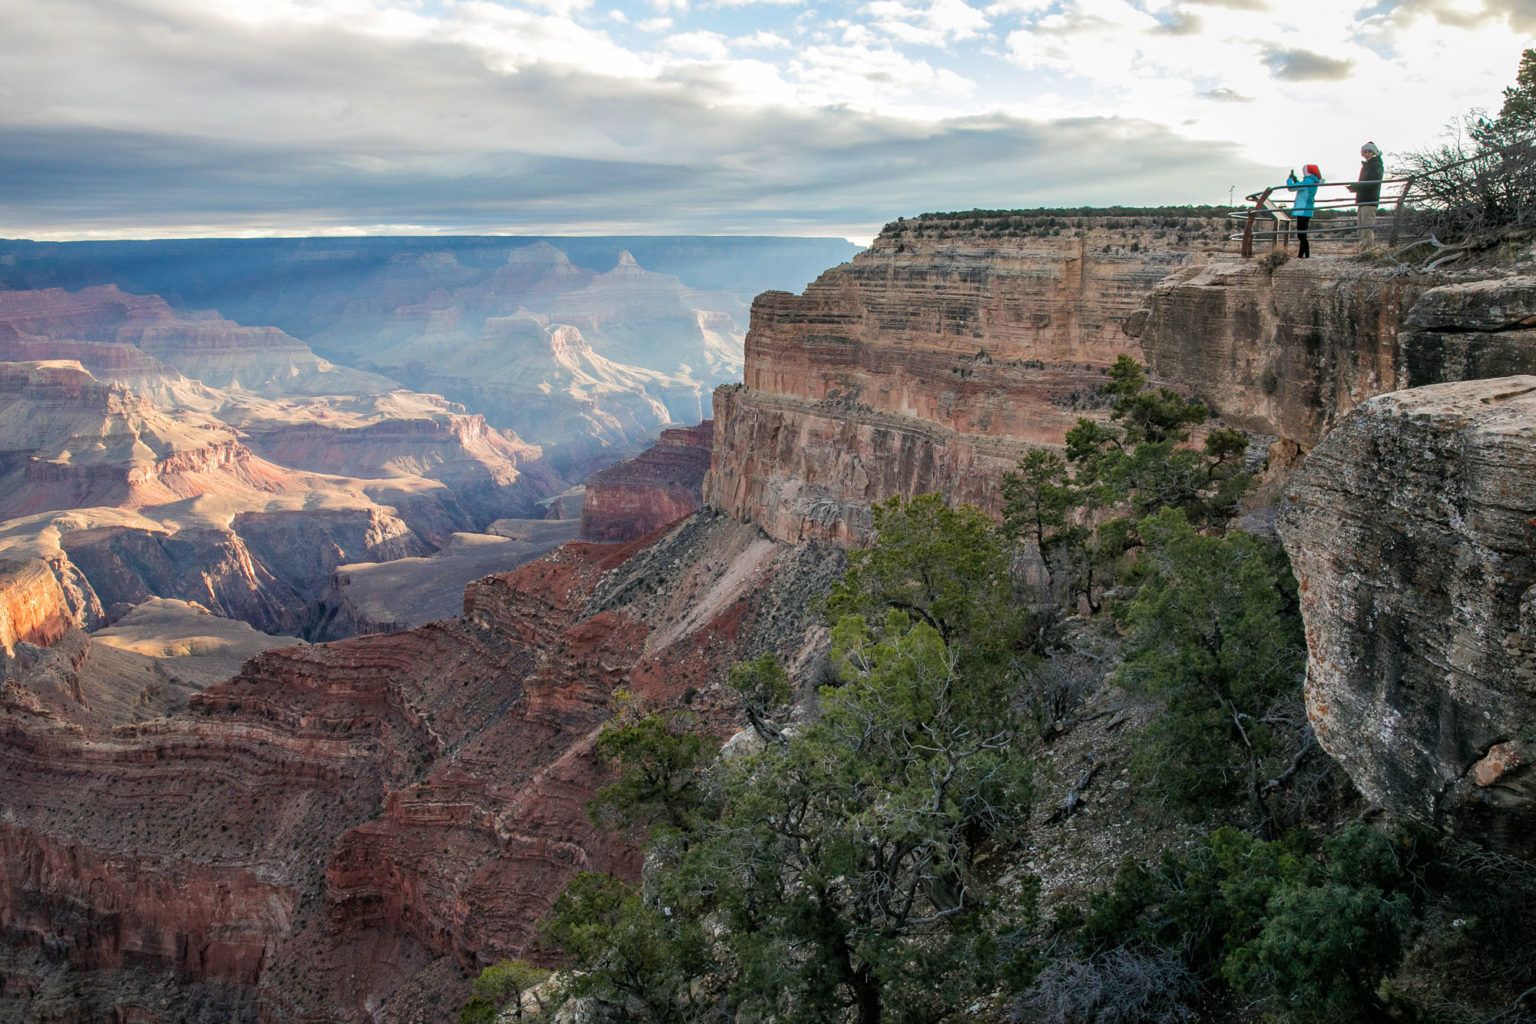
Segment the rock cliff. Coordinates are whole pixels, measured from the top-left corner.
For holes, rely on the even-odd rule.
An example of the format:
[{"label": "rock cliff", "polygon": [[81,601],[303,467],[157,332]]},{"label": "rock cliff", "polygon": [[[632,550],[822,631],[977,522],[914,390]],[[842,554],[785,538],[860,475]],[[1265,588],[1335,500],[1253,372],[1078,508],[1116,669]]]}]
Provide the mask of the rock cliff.
[{"label": "rock cliff", "polygon": [[1228,260],[1172,276],[1157,287],[1132,322],[1151,372],[1204,398],[1223,419],[1244,429],[1286,439],[1304,450],[1312,448],[1352,408],[1374,395],[1420,385],[1536,371],[1536,336],[1531,319],[1536,313],[1536,279],[1493,269],[1480,279],[1475,272],[1406,273],[1357,260],[1288,261],[1275,268],[1260,260]]},{"label": "rock cliff", "polygon": [[91,369],[143,376],[166,367],[213,388],[234,387],[271,395],[383,393],[396,386],[393,382],[368,373],[334,365],[318,357],[305,343],[273,327],[245,327],[225,319],[212,311],[176,311],[158,295],[134,295],[108,284],[72,292],[56,288],[27,291],[0,291],[0,324],[10,325],[8,336],[0,336],[0,349],[27,350],[49,342],[63,342],[75,348],[71,354],[35,355],[4,353],[4,359],[77,358]]},{"label": "rock cliff", "polygon": [[695,427],[664,430],[658,442],[644,453],[594,474],[586,481],[581,530],[582,539],[600,542],[617,542],[634,540],[691,514],[701,503],[703,479],[709,467],[714,433],[712,420]]},{"label": "rock cliff", "polygon": [[825,273],[799,295],[769,292],[754,302],[743,386],[716,393],[716,441],[705,501],[786,541],[819,537],[854,543],[868,534],[870,504],[894,495],[938,491],[993,511],[1001,507],[1000,479],[1028,446],[1059,442],[1078,417],[1091,410],[1103,370],[1120,354],[1142,355],[1124,325],[1154,284],[1181,267],[1202,261],[1200,235],[1215,239],[1213,224],[1109,216],[1066,218],[980,214],[926,217],[888,225],[868,251]]},{"label": "rock cliff", "polygon": [[1536,377],[1524,376],[1416,388],[1378,397],[1359,406],[1315,448],[1292,483],[1279,525],[1299,581],[1308,642],[1307,704],[1319,740],[1370,800],[1424,821],[1450,825],[1525,857],[1536,857],[1536,592]]},{"label": "rock cliff", "polygon": [[[72,293],[57,289],[0,293],[0,357],[48,357],[40,362],[0,362],[0,553],[5,559],[3,644],[57,638],[67,626],[94,626],[112,606],[161,597],[191,601],[274,632],[299,633],[315,627],[316,604],[339,564],[424,555],[462,530],[483,530],[502,518],[535,513],[538,500],[567,486],[542,460],[541,450],[438,397],[404,391],[383,378],[336,368],[281,331],[240,327],[209,313],[175,311],[160,299],[102,286]],[[56,578],[52,586],[41,583],[44,567]]]}]

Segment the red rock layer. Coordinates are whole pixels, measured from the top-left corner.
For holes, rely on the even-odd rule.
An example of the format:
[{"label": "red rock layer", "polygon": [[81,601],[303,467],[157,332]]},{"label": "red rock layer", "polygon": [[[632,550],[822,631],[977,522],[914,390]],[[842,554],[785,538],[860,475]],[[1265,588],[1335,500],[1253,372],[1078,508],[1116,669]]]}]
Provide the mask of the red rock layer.
[{"label": "red rock layer", "polygon": [[[111,990],[113,973],[222,985],[221,1019],[280,1021],[434,1021],[447,1019],[472,970],[491,958],[535,952],[536,923],[573,873],[585,868],[637,871],[634,851],[594,828],[583,807],[601,778],[590,748],[620,685],[648,700],[671,701],[691,687],[706,721],[717,721],[715,683],[733,661],[774,646],[793,658],[805,636],[804,614],[837,566],[836,556],[781,547],[722,517],[699,516],[666,538],[625,545],[570,544],[552,556],[468,588],[463,618],[397,634],[270,652],[251,660],[237,678],[191,697],[188,712],[104,734],[10,702],[0,709],[0,924],[11,938],[0,954],[10,996],[0,992],[0,1014],[27,1012],[29,993],[54,992],[49,1019],[67,1023],[125,1011],[126,1004],[71,1002],[59,993]],[[135,1006],[145,1023],[169,1024],[172,1018]]]},{"label": "red rock layer", "polygon": [[1029,446],[1059,443],[1102,381],[1102,370],[1121,353],[1142,354],[1123,326],[1154,285],[1174,269],[1200,258],[1191,247],[1131,218],[1083,218],[1054,235],[1046,218],[962,215],[890,224],[867,252],[819,277],[801,296],[770,292],[755,301],[747,340],[744,388],[723,388],[716,396],[717,441],[705,501],[784,540],[820,537],[854,543],[868,533],[868,505],[895,495],[937,491],[996,510],[1001,473]]},{"label": "red rock layer", "polygon": [[634,540],[693,513],[701,504],[703,479],[708,471],[714,434],[714,421],[706,420],[697,427],[666,429],[656,444],[636,458],[622,462],[587,478],[582,515],[582,538],[603,543]]}]

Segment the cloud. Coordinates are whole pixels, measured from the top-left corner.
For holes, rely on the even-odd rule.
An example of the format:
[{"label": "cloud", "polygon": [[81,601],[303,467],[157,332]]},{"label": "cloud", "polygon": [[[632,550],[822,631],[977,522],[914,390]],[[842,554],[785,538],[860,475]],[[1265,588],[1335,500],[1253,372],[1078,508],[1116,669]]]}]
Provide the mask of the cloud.
[{"label": "cloud", "polygon": [[663,40],[664,47],[671,52],[702,59],[722,59],[729,55],[729,47],[724,36],[716,32],[704,31],[693,31],[670,36]]},{"label": "cloud", "polygon": [[[830,44],[797,51],[785,69],[761,63],[683,64],[650,75],[610,76],[567,64],[520,63],[510,72],[496,62],[499,44],[443,30],[381,44],[342,25],[260,34],[223,20],[198,22],[198,32],[166,30],[178,20],[142,5],[131,15],[145,31],[129,34],[109,18],[94,26],[42,14],[12,26],[25,40],[0,67],[0,90],[12,99],[0,111],[0,235],[34,236],[373,231],[406,224],[448,233],[545,232],[868,233],[889,218],[937,208],[1194,201],[1224,196],[1229,182],[1260,177],[1233,143],[1200,143],[1153,124],[1118,117],[1047,121],[993,114],[920,121],[841,106],[723,103],[754,73],[769,96],[791,76],[829,94],[966,86],[964,79],[886,48]],[[80,9],[82,0],[58,0],[52,11]]]},{"label": "cloud", "polygon": [[1171,35],[1182,36],[1198,35],[1202,30],[1203,23],[1199,16],[1190,12],[1181,10],[1174,10],[1165,19],[1161,19],[1157,31]]},{"label": "cloud", "polygon": [[1305,49],[1265,48],[1264,61],[1276,78],[1287,81],[1303,82],[1310,81],[1338,81],[1348,78],[1355,61],[1333,58]]},{"label": "cloud", "polygon": [[925,3],[908,0],[874,0],[865,7],[865,13],[869,15],[871,27],[904,43],[941,47],[957,41],[975,38],[989,25],[988,14],[961,0],[929,0]]},{"label": "cloud", "polygon": [[[867,0],[838,6],[673,0],[625,4],[627,22],[588,0],[56,0],[9,4],[0,58],[0,234],[370,230],[403,223],[439,231],[867,231],[891,217],[939,207],[1219,200],[1231,184],[1266,180],[1247,154],[1287,167],[1292,136],[1271,126],[1306,122],[1308,158],[1352,158],[1364,129],[1394,151],[1428,140],[1457,110],[1494,103],[1513,74],[1519,39],[1508,25],[1536,0],[1415,0],[1358,11],[1330,0],[1291,0],[1264,10],[1256,0]],[[1333,90],[1276,87],[1276,81],[1337,81],[1346,74],[1351,104],[1340,104]],[[1465,30],[1435,20],[1470,9],[1482,20]],[[1496,70],[1489,54],[1512,55]]]},{"label": "cloud", "polygon": [[749,35],[735,37],[731,41],[731,46],[747,49],[774,50],[788,49],[792,46],[788,39],[778,33],[764,30],[759,30]]},{"label": "cloud", "polygon": [[1490,16],[1501,16],[1507,18],[1511,26],[1520,31],[1536,31],[1536,0],[1485,0],[1485,8]]},{"label": "cloud", "polygon": [[[78,129],[46,129],[6,134],[0,148],[0,185],[14,206],[49,224],[130,234],[149,223],[163,230],[216,224],[239,230],[328,230],[408,223],[454,232],[636,230],[724,233],[838,228],[855,235],[898,215],[943,208],[1177,201],[1221,196],[1233,174],[1255,177],[1228,147],[1203,147],[1153,126],[1106,119],[1039,124],[998,117],[971,118],[920,128],[886,119],[832,111],[810,117],[788,114],[747,116],[721,127],[733,145],[678,149],[673,160],[582,161],[513,151],[486,152],[449,161],[369,159],[316,147],[255,146]],[[1063,153],[1073,153],[1072,174],[1062,175]]]}]

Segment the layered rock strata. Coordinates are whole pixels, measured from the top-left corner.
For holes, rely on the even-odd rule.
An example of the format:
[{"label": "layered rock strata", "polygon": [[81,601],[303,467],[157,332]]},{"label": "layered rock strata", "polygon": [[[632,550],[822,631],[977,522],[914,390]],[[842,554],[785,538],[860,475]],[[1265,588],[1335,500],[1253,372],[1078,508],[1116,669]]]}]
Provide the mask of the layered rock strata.
[{"label": "layered rock strata", "polygon": [[0,707],[0,924],[10,937],[0,952],[0,1016],[41,1014],[59,1022],[126,1018],[150,1024],[184,1020],[440,1021],[484,959],[534,952],[535,925],[575,870],[637,870],[634,852],[592,826],[583,805],[602,778],[590,749],[619,686],[646,702],[671,703],[688,689],[703,720],[726,730],[717,685],[728,664],[773,649],[794,665],[808,655],[808,611],[839,569],[836,552],[779,546],[752,528],[702,513],[665,537],[624,545],[568,545],[552,556],[469,587],[463,617],[403,633],[270,652],[252,660],[234,680],[190,696],[185,712],[109,731],[38,708]]},{"label": "layered rock strata", "polygon": [[709,468],[714,434],[713,421],[706,420],[697,427],[665,429],[657,443],[640,455],[598,472],[586,481],[580,533],[585,540],[601,542],[622,542],[636,539],[692,514],[701,504],[703,480]]},{"label": "layered rock strata", "polygon": [[1124,327],[1152,287],[1176,269],[1204,260],[1196,240],[1146,219],[1105,217],[1058,218],[971,214],[889,224],[867,252],[819,277],[802,295],[768,292],[754,302],[743,386],[716,392],[716,448],[705,488],[706,502],[787,541],[818,537],[856,543],[868,534],[870,504],[892,496],[938,491],[995,512],[1001,506],[1000,478],[1031,445],[1058,444],[1079,416],[1092,412],[1104,369],[1122,353],[1140,357],[1141,348]]},{"label": "layered rock strata", "polygon": [[1226,421],[1247,430],[1283,438],[1304,450],[1312,448],[1350,409],[1374,395],[1422,385],[1536,371],[1536,279],[1492,271],[1480,281],[1475,273],[1410,274],[1353,260],[1290,261],[1274,268],[1259,260],[1228,260],[1173,276],[1156,288],[1131,324],[1154,374],[1200,396]]},{"label": "layered rock strata", "polygon": [[1536,604],[1536,375],[1414,388],[1372,399],[1355,410],[1316,447],[1292,483],[1279,525],[1299,581],[1309,651],[1306,692],[1308,712],[1320,742],[1371,801],[1424,821],[1451,826],[1521,856],[1536,857]]}]

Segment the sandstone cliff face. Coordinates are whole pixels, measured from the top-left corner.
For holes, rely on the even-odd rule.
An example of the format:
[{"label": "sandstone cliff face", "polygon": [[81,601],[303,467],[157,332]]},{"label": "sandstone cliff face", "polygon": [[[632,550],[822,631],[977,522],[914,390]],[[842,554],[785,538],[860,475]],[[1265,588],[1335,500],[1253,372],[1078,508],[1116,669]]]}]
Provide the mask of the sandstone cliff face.
[{"label": "sandstone cliff face", "polygon": [[601,471],[586,480],[581,533],[584,540],[603,542],[632,541],[693,513],[700,505],[704,477],[709,467],[714,433],[713,422],[708,420],[696,427],[665,429],[656,445],[636,457]]},{"label": "sandstone cliff face", "polygon": [[1271,271],[1259,261],[1228,260],[1171,277],[1150,293],[1148,307],[1132,321],[1152,373],[1202,397],[1226,421],[1247,430],[1284,438],[1305,450],[1317,443],[1351,409],[1373,395],[1428,384],[1536,371],[1536,333],[1528,322],[1536,312],[1536,279],[1493,275],[1485,280],[1461,281],[1449,273],[1407,275],[1349,260],[1290,261]]},{"label": "sandstone cliff face", "polygon": [[937,491],[992,511],[1000,507],[1000,477],[1030,445],[1058,443],[1093,399],[1105,368],[1124,352],[1140,358],[1141,348],[1123,327],[1151,287],[1174,270],[1201,260],[1192,244],[1182,244],[1130,218],[1083,218],[1054,230],[1045,218],[962,216],[890,224],[867,252],[819,277],[801,296],[769,292],[754,302],[743,387],[716,393],[717,437],[705,501],[784,540],[818,538],[855,542],[868,534],[868,505],[891,496]]},{"label": "sandstone cliff face", "polygon": [[[15,940],[0,948],[0,1016],[47,1008],[53,1021],[97,1020],[125,1013],[126,992],[196,991],[208,1021],[440,1021],[481,959],[530,953],[536,923],[573,872],[583,869],[637,870],[634,852],[594,829],[583,807],[600,778],[590,751],[615,686],[663,702],[695,687],[701,713],[724,728],[715,687],[727,664],[768,649],[803,658],[808,611],[840,565],[835,552],[779,546],[751,528],[703,512],[666,537],[627,545],[568,545],[553,556],[469,587],[462,618],[402,633],[270,652],[252,660],[234,680],[190,696],[186,712],[105,732],[88,720],[60,718],[45,706],[0,705],[0,853],[0,923]],[[168,998],[132,1005],[146,1024],[198,1019]]]},{"label": "sandstone cliff face", "polygon": [[[94,625],[106,609],[158,597],[191,601],[273,632],[304,633],[336,567],[344,563],[424,555],[462,530],[480,530],[507,516],[531,514],[542,496],[563,489],[566,481],[540,463],[541,450],[436,396],[412,394],[372,375],[342,373],[280,331],[239,327],[210,314],[176,312],[158,298],[98,287],[74,293],[54,289],[0,294],[0,356],[49,356],[42,362],[0,362],[0,553],[17,571],[6,574],[4,644],[55,639],[68,627]],[[190,379],[171,364],[177,362],[221,385]],[[331,387],[355,389],[351,394],[312,396]],[[40,585],[45,567],[56,584]]]},{"label": "sandstone cliff face", "polygon": [[45,646],[59,639],[79,620],[58,577],[44,561],[37,560],[16,565],[0,565],[0,651],[7,655],[13,653],[18,642]]},{"label": "sandstone cliff face", "polygon": [[1423,387],[1375,398],[1356,409],[1313,451],[1291,485],[1279,525],[1300,584],[1308,644],[1307,703],[1319,740],[1370,800],[1424,821],[1450,825],[1525,857],[1536,856],[1536,538],[1536,377],[1525,376]]}]

